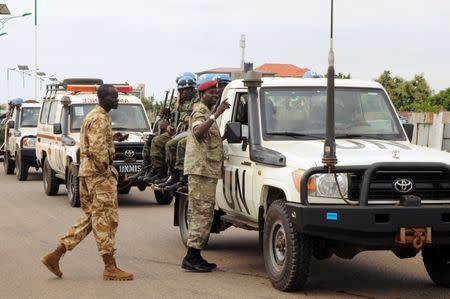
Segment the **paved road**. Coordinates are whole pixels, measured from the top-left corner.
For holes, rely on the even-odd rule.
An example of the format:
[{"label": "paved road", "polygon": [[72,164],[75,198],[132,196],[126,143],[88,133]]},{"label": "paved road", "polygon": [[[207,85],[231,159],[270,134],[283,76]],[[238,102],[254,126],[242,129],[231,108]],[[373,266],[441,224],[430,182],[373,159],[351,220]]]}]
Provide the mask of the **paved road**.
[{"label": "paved road", "polygon": [[39,261],[46,252],[54,247],[58,239],[79,216],[80,210],[69,206],[65,188],[61,186],[60,195],[48,198],[44,193],[40,173],[33,173],[29,182],[18,182],[14,176],[5,176],[0,166],[0,298],[205,298],[417,298],[450,298],[450,290],[436,287],[429,280],[420,257],[401,261],[389,252],[366,252],[349,261],[335,258],[324,261],[314,261],[308,287],[305,291],[292,294],[281,293],[273,288],[266,276],[262,258],[258,251],[256,233],[231,228],[220,235],[212,235],[208,249],[204,254],[207,259],[218,263],[220,270],[209,274],[185,273],[179,266],[185,250],[179,239],[178,229],[172,226],[172,206],[157,206],[151,191],[140,192],[136,189],[128,195],[120,196],[120,221],[117,244],[117,261],[123,269],[134,272],[136,280],[129,282],[106,282],[101,279],[102,262],[97,253],[93,237],[89,236],[73,251],[66,254],[62,261],[63,279],[54,278]]}]

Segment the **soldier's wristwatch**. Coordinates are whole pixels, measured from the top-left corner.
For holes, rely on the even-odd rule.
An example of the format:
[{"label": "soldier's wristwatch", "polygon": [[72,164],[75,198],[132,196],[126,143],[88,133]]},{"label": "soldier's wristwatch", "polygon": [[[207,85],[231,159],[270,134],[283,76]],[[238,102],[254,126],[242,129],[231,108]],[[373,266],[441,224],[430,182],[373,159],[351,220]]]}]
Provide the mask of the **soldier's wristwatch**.
[{"label": "soldier's wristwatch", "polygon": [[214,114],[210,114],[212,115],[209,117],[210,120],[215,121],[216,119],[215,115]]}]

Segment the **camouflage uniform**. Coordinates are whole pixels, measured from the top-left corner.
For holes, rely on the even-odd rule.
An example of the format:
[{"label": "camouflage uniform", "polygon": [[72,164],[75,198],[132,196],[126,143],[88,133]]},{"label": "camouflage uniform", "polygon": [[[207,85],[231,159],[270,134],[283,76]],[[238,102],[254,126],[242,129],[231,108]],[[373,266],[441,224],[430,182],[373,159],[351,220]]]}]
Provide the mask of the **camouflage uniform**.
[{"label": "camouflage uniform", "polygon": [[[175,139],[170,141],[166,144],[166,161],[167,165],[174,166],[178,170],[182,172],[184,168],[184,162],[185,150],[186,146],[187,134],[186,135],[182,135],[179,139]],[[193,98],[193,100],[189,102],[182,106],[182,111],[184,111],[180,113],[180,122],[182,122],[185,117],[190,116],[193,110],[193,108],[200,100],[197,94]],[[179,131],[182,132],[186,131],[187,129],[184,124],[182,124]]]},{"label": "camouflage uniform", "polygon": [[193,128],[202,123],[209,120],[211,112],[205,104],[199,103],[195,107],[190,120],[189,134],[187,138],[184,171],[189,177],[188,187],[189,191],[188,221],[189,231],[187,246],[197,249],[203,249],[210,232],[214,214],[215,196],[217,181],[221,176],[222,170],[222,165],[224,154],[222,141],[217,123],[214,123],[202,139],[198,140],[193,133]]},{"label": "camouflage uniform", "polygon": [[80,200],[83,214],[78,221],[61,240],[67,250],[71,250],[79,243],[93,230],[98,249],[101,255],[112,253],[114,249],[115,236],[118,224],[117,181],[118,173],[116,169],[111,165],[115,155],[115,150],[112,136],[111,119],[108,113],[101,106],[97,106],[86,116],[81,129],[81,145],[80,154],[81,162],[79,176]]}]

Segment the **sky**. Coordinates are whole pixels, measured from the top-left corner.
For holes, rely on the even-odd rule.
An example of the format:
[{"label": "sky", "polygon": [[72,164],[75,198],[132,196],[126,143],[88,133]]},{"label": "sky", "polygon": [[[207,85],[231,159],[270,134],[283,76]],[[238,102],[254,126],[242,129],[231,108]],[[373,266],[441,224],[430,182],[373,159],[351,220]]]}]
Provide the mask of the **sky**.
[{"label": "sky", "polygon": [[[128,82],[132,84],[142,83],[146,84],[146,95],[162,99],[165,91],[175,87],[175,78],[182,72],[196,72],[218,67],[239,67],[241,56],[239,42],[241,34],[246,34],[246,61],[254,63],[255,67],[265,63],[290,63],[322,73],[326,73],[329,44],[329,0],[230,0],[226,1],[186,0],[129,0],[125,1],[99,0],[38,0],[37,50],[39,70],[62,79],[72,77],[91,77],[100,78],[109,83]],[[450,87],[450,1],[446,0],[335,0],[334,48],[336,72],[350,73],[354,79],[373,80],[385,70],[411,80],[415,74],[423,73],[431,88],[436,91]],[[7,69],[24,63],[34,68],[34,28],[34,15],[8,21],[0,32],[8,32],[0,38],[0,102],[5,102],[7,98],[21,97],[27,99],[34,97],[34,79],[25,75],[25,88],[20,74],[11,70],[7,81]],[[34,0],[0,0],[7,5],[13,15],[34,11]],[[38,97],[46,87],[38,85]]]}]

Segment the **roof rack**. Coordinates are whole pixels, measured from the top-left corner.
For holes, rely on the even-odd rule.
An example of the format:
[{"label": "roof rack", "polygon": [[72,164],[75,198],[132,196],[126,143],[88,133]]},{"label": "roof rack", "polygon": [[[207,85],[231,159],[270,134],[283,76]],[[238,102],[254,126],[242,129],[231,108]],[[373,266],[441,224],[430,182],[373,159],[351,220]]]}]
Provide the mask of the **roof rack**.
[{"label": "roof rack", "polygon": [[100,85],[104,84],[102,79],[92,78],[68,78],[66,79],[65,79],[61,82],[53,84],[48,84],[46,88],[46,93],[43,99],[55,99],[57,91],[66,91],[67,89],[67,85]]}]

